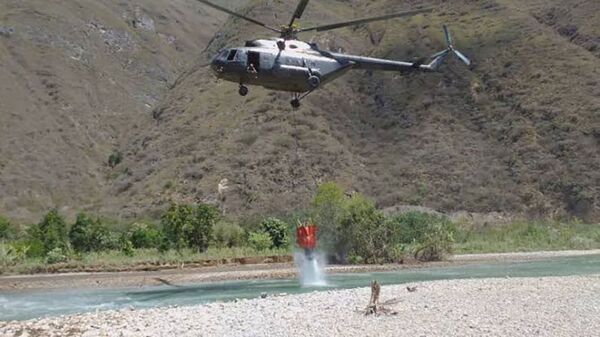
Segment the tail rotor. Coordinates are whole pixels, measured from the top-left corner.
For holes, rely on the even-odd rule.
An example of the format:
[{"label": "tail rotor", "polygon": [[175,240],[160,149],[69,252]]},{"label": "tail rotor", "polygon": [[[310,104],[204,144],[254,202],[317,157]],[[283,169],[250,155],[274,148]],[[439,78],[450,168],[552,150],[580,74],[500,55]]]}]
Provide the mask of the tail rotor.
[{"label": "tail rotor", "polygon": [[419,68],[432,71],[436,71],[445,61],[448,55],[452,53],[459,59],[469,67],[472,63],[469,58],[459,51],[455,49],[452,43],[452,37],[446,25],[443,26],[447,48],[431,56],[432,61],[426,65],[416,64],[415,66]]},{"label": "tail rotor", "polygon": [[462,53],[456,49],[454,47],[452,41],[452,37],[446,25],[443,26],[446,41],[447,45],[447,49],[446,50],[435,55],[434,54],[434,58],[451,52],[455,54],[460,60],[468,66],[470,66],[471,62],[469,58],[467,57]]}]

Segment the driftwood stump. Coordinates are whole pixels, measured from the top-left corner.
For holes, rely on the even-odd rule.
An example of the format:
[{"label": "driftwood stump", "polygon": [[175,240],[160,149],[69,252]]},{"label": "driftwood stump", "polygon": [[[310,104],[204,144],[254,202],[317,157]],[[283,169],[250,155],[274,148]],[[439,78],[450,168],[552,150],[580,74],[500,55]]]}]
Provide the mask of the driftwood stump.
[{"label": "driftwood stump", "polygon": [[398,313],[389,309],[385,308],[385,305],[389,305],[394,304],[399,302],[398,298],[387,301],[382,304],[381,305],[379,300],[380,298],[381,286],[375,279],[371,284],[371,295],[369,303],[366,308],[364,312],[365,315],[378,315],[382,314],[391,315],[395,315]]},{"label": "driftwood stump", "polygon": [[380,295],[381,287],[375,279],[371,284],[371,295],[369,303],[366,309],[365,315],[377,314],[379,310],[379,299]]}]

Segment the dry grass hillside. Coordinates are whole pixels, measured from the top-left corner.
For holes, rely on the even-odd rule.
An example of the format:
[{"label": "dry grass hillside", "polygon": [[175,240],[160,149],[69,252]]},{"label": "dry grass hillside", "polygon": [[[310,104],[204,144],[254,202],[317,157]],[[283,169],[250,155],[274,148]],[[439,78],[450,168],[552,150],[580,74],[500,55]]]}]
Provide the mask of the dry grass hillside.
[{"label": "dry grass hillside", "polygon": [[[24,10],[21,0],[0,3],[0,25],[15,27],[15,33],[9,38],[0,36],[1,87],[0,116],[0,163],[1,211],[16,217],[26,217],[53,205],[93,209],[106,214],[133,217],[151,214],[171,201],[199,201],[216,203],[228,214],[277,213],[304,207],[319,182],[332,180],[374,198],[380,206],[421,205],[445,211],[516,212],[537,216],[572,215],[597,220],[600,215],[600,6],[597,1],[516,0],[456,1],[441,3],[442,9],[432,14],[315,35],[314,39],[322,48],[396,59],[410,59],[428,55],[443,48],[442,23],[450,24],[456,46],[476,61],[472,70],[453,60],[438,74],[404,74],[355,71],[312,94],[298,111],[290,109],[288,95],[252,87],[249,97],[238,97],[236,84],[216,81],[207,68],[196,66],[225,45],[238,45],[251,38],[269,35],[259,28],[209,12],[192,1],[178,0],[169,5],[122,6],[103,0],[95,16],[74,7],[69,23],[53,12],[59,2],[45,1]],[[323,1],[312,1],[301,23],[308,25],[414,7],[425,1]],[[272,24],[288,20],[295,1],[251,1],[245,10]],[[149,31],[126,16],[140,13],[154,20],[155,32]],[[105,164],[108,156],[115,150],[122,150],[124,161],[112,169]],[[227,178],[225,192],[218,194],[218,184]],[[126,41],[136,47],[114,47]],[[232,8],[241,2],[223,2]],[[79,40],[60,37],[77,35]],[[35,28],[46,34],[30,33]]]},{"label": "dry grass hillside", "polygon": [[56,206],[68,213],[81,209],[111,208],[110,190],[113,172],[107,166],[108,157],[126,147],[130,135],[138,128],[145,128],[150,122],[151,110],[163,97],[170,84],[182,73],[196,64],[199,55],[226,17],[189,0],[161,1],[157,0],[131,1],[95,0],[69,1],[47,0],[2,0],[0,4],[0,58],[0,213],[22,220],[36,219],[43,210]]}]

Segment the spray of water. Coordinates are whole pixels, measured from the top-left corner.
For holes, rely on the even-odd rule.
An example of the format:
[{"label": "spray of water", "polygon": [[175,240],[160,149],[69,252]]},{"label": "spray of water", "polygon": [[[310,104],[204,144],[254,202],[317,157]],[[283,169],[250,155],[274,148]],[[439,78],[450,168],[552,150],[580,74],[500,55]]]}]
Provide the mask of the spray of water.
[{"label": "spray of water", "polygon": [[300,282],[303,287],[312,287],[327,286],[324,271],[324,256],[314,251],[311,258],[308,258],[303,251],[296,251],[294,254],[294,260],[299,273],[299,278]]}]

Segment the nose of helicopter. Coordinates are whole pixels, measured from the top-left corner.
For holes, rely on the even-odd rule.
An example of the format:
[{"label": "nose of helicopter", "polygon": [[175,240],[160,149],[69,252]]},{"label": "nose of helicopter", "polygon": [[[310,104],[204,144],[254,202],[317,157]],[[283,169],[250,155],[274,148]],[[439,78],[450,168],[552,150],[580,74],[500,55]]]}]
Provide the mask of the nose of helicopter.
[{"label": "nose of helicopter", "polygon": [[210,66],[214,73],[218,76],[223,72],[224,65],[225,63],[220,57],[220,55],[216,55],[212,60]]}]

